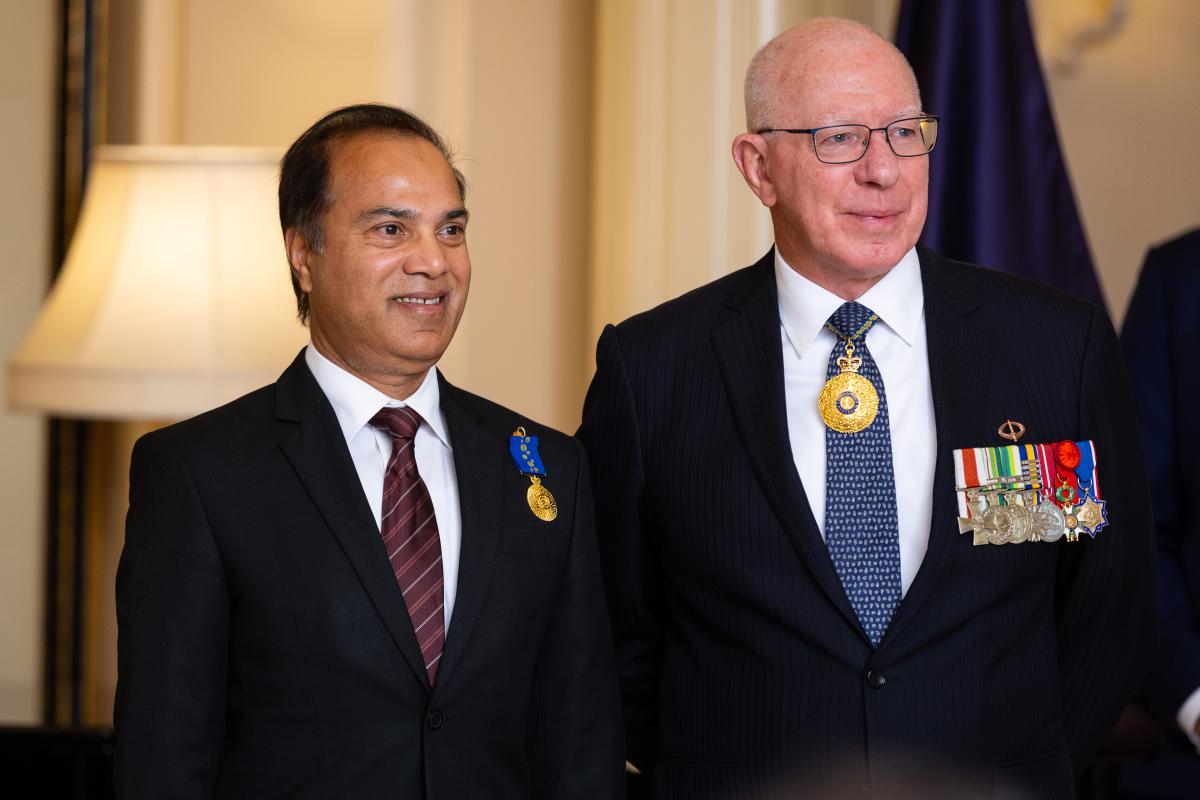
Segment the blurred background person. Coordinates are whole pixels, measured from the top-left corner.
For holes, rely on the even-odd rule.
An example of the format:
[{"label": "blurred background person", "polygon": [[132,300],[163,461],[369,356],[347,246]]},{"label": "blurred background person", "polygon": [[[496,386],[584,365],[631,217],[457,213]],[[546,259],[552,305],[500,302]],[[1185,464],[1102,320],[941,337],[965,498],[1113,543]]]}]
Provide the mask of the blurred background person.
[{"label": "blurred background person", "polygon": [[1141,417],[1141,426],[1158,546],[1161,629],[1158,654],[1138,700],[1160,725],[1166,745],[1148,761],[1129,759],[1121,770],[1126,793],[1141,798],[1194,798],[1200,790],[1200,623],[1200,470],[1195,462],[1200,450],[1200,299],[1200,228],[1148,250],[1120,335]]}]

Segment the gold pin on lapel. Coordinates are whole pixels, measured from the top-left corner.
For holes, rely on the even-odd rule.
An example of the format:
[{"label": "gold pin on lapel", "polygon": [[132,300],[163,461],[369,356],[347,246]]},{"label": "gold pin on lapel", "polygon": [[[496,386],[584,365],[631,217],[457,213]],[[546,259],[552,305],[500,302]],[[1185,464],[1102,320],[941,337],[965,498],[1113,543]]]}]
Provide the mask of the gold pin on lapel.
[{"label": "gold pin on lapel", "polygon": [[1017,442],[1025,433],[1025,426],[1021,423],[1007,418],[1006,421],[1000,425],[997,432],[1000,437],[1013,442]]}]

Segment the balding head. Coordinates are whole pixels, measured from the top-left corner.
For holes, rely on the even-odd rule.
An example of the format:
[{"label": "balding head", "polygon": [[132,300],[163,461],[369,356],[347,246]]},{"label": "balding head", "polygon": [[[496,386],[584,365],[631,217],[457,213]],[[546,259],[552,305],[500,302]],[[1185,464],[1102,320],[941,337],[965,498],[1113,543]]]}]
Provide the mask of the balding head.
[{"label": "balding head", "polygon": [[758,50],[748,66],[745,78],[744,94],[748,132],[767,127],[810,125],[812,122],[788,118],[787,107],[795,94],[786,90],[796,80],[813,72],[813,67],[838,61],[856,58],[865,53],[882,56],[894,63],[897,70],[904,71],[912,83],[916,105],[920,106],[919,91],[915,75],[901,52],[891,43],[879,36],[873,29],[854,21],[837,18],[817,18],[795,26],[781,33]]},{"label": "balding head", "polygon": [[[746,95],[749,131],[733,139],[733,158],[748,185],[771,214],[778,253],[794,271],[846,300],[856,299],[873,286],[911,250],[920,236],[927,210],[929,162],[926,152],[912,152],[907,140],[901,139],[903,153],[896,152],[886,131],[891,125],[923,115],[913,72],[899,51],[867,27],[846,20],[818,19],[790,29],[762,48],[748,69]],[[845,161],[819,159],[814,129],[826,129],[827,142],[849,133],[841,126],[851,126],[864,144],[859,156]],[[912,126],[900,126],[896,131],[910,131]]]}]

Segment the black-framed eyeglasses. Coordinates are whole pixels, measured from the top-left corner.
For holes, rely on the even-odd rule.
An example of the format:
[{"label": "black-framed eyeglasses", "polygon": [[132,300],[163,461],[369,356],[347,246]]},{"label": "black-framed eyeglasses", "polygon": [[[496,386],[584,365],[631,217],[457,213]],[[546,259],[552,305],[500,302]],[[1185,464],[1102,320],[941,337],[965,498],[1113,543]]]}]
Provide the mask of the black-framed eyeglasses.
[{"label": "black-framed eyeglasses", "polygon": [[776,133],[803,134],[811,135],[816,156],[821,162],[829,164],[844,164],[860,160],[867,151],[873,132],[883,131],[889,146],[895,155],[902,157],[914,157],[926,155],[933,150],[937,139],[940,117],[936,115],[923,115],[894,121],[882,128],[872,128],[866,125],[855,124],[835,125],[804,129],[765,128],[757,130],[758,134]]}]

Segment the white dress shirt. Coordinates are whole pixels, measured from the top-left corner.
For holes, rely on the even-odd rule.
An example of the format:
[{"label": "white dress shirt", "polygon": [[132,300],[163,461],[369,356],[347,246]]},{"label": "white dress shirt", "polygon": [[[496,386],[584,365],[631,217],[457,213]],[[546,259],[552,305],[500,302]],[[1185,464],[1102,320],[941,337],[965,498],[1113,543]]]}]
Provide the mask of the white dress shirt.
[{"label": "white dress shirt", "polygon": [[[918,257],[914,248],[858,301],[881,318],[866,335],[866,344],[881,373],[888,408],[899,527],[902,595],[908,591],[927,550],[932,510],[932,490],[937,444],[924,319],[924,298]],[[775,269],[782,334],[784,381],[789,438],[793,459],[821,535],[825,536],[826,486],[826,427],[817,409],[817,398],[827,378],[828,361],[837,338],[824,323],[846,301],[800,275],[787,264],[776,250]]]},{"label": "white dress shirt", "polygon": [[392,436],[371,426],[369,422],[383,406],[412,407],[423,419],[414,439],[414,453],[418,470],[432,500],[441,545],[444,595],[444,618],[447,631],[451,621],[456,593],[461,542],[461,517],[456,475],[447,425],[440,407],[440,389],[435,369],[429,369],[420,387],[405,401],[394,400],[327,359],[310,343],[305,352],[305,362],[333,408],[376,523],[380,527],[384,475],[392,450]]},{"label": "white dress shirt", "polygon": [[1182,704],[1176,715],[1176,721],[1179,727],[1188,738],[1194,747],[1200,752],[1200,736],[1195,732],[1195,727],[1200,718],[1200,688],[1197,688]]}]

